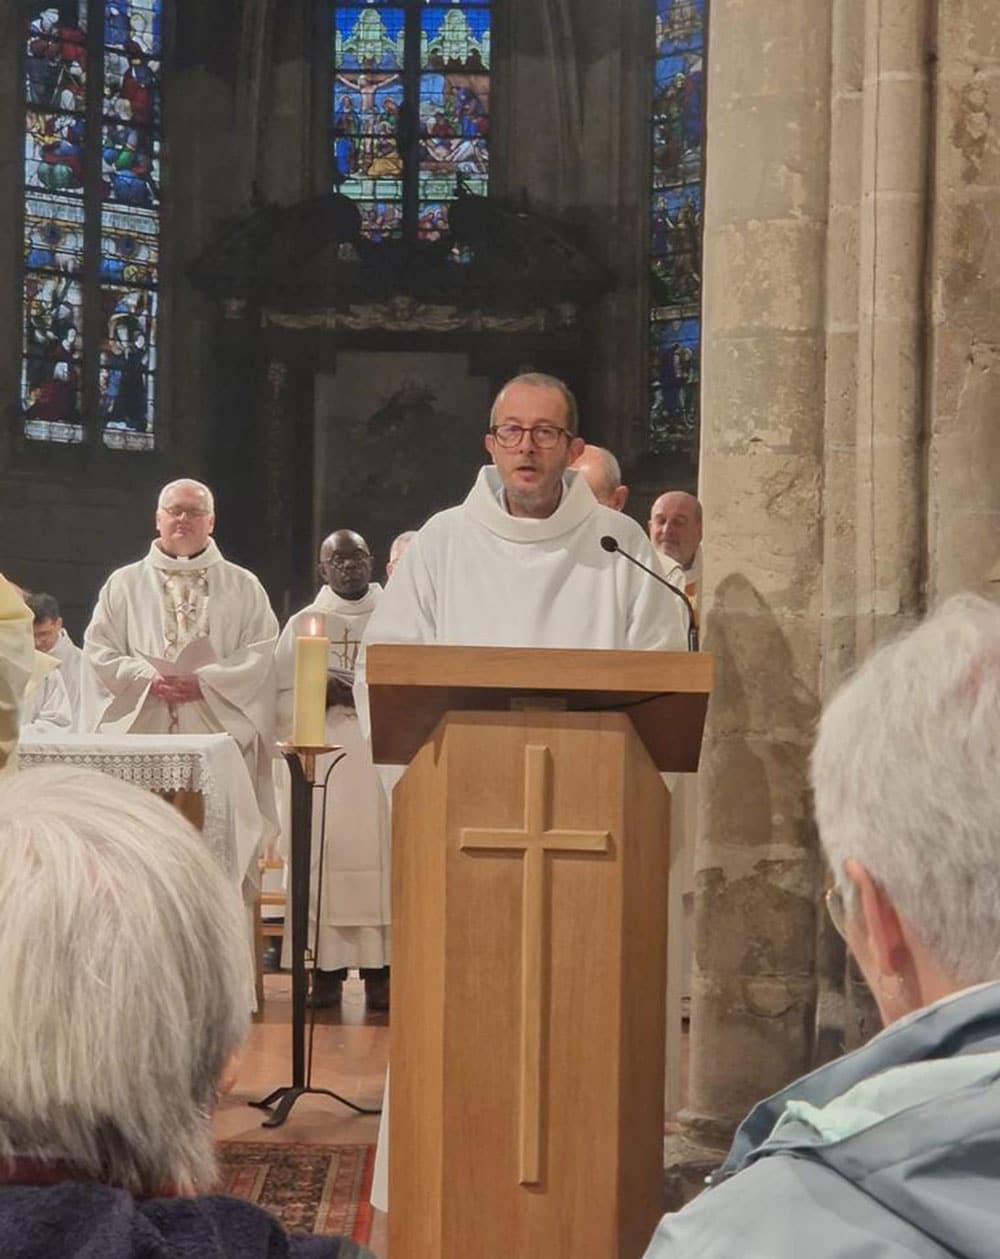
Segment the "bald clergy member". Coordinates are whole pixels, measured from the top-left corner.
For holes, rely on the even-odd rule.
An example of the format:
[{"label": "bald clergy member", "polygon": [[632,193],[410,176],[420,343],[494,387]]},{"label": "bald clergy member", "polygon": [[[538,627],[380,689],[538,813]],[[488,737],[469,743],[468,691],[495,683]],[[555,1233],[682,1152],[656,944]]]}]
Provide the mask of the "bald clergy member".
[{"label": "bald clergy member", "polygon": [[584,445],[582,454],[571,464],[572,468],[582,473],[596,499],[600,503],[617,511],[623,511],[628,498],[629,491],[627,486],[623,485],[620,464],[611,451],[601,446],[589,444]]},{"label": "bald clergy member", "polygon": [[143,559],[112,572],[102,589],[83,643],[82,729],[102,733],[229,733],[239,745],[252,777],[263,819],[262,840],[267,843],[277,832],[271,766],[275,698],[274,651],[279,627],[262,585],[252,573],[224,559],[212,538],[215,520],[213,496],[207,486],[188,478],[166,484],[160,493],[155,518],[157,535]]},{"label": "bald clergy member", "polygon": [[22,698],[32,676],[35,654],[32,631],[32,613],[25,603],[19,588],[0,574],[0,777],[15,767],[14,754],[18,740],[19,712]]},{"label": "bald clergy member", "polygon": [[[343,528],[329,535],[321,545],[319,571],[324,583],[312,603],[291,618],[281,634],[276,652],[279,736],[290,738],[293,713],[295,639],[307,633],[326,635],[330,642],[327,689],[326,742],[342,747],[347,757],[334,774],[327,806],[322,898],[319,914],[318,948],[311,1003],[317,1006],[338,1004],[347,968],[361,969],[368,1008],[386,1008],[388,995],[389,929],[389,828],[387,803],[376,776],[369,745],[360,735],[352,691],[355,664],[363,632],[383,591],[371,582],[373,559],[363,536]],[[318,798],[314,805],[312,848],[312,905],[309,917],[314,918],[322,835],[322,806]],[[315,922],[310,921],[309,944],[313,947]],[[327,767],[320,762],[318,769],[321,777]]]},{"label": "bald clergy member", "polygon": [[701,504],[692,494],[682,491],[668,491],[657,498],[652,506],[648,526],[650,540],[659,557],[662,568],[668,580],[681,589],[694,601],[699,593],[701,562],[700,546],[703,534],[703,516]]},{"label": "bald clergy member", "polygon": [[612,535],[624,549],[652,567],[654,558],[647,539],[635,521],[597,502],[580,473],[569,468],[585,444],[577,434],[577,404],[567,385],[552,376],[533,373],[517,376],[501,389],[493,405],[485,444],[493,465],[483,468],[464,503],[433,516],[412,541],[405,563],[396,570],[368,626],[364,641],[537,647],[684,650],[686,643],[684,608],[680,600],[625,559],[602,548],[601,536]]}]

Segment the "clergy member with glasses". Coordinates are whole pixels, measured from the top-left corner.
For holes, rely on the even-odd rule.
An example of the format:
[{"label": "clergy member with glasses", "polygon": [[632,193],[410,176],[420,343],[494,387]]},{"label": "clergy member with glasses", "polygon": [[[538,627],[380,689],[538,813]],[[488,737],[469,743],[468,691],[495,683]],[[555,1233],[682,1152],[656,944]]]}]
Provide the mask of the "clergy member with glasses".
[{"label": "clergy member with glasses", "polygon": [[143,559],[114,571],[104,584],[84,639],[84,666],[81,687],[81,730],[102,733],[202,734],[228,732],[238,743],[251,776],[262,816],[261,839],[266,844],[278,834],[271,771],[276,696],[274,654],[279,627],[261,583],[252,573],[224,559],[212,537],[215,521],[213,496],[207,485],[181,478],[161,489],[155,519],[157,535]]},{"label": "clergy member with glasses", "polygon": [[655,570],[655,556],[641,527],[628,517],[597,502],[583,475],[569,467],[584,452],[575,397],[563,381],[540,373],[526,373],[505,384],[494,401],[484,445],[493,463],[482,468],[464,503],[433,516],[418,533],[368,623],[364,642],[436,643],[485,646],[685,650],[686,614],[680,599],[622,557],[601,548],[601,537],[611,534],[625,550]]},{"label": "clergy member with glasses", "polygon": [[[684,651],[687,646],[686,611],[682,602],[659,582],[600,544],[603,536],[612,535],[623,549],[656,571],[656,559],[646,535],[636,521],[598,502],[583,475],[569,467],[584,451],[575,397],[563,381],[542,373],[526,373],[505,383],[494,401],[484,444],[493,464],[483,467],[464,503],[433,516],[416,535],[369,619],[356,667],[355,693],[360,720],[367,721],[367,698],[364,688],[364,652],[368,643],[425,643],[482,646]],[[387,1210],[385,1104],[371,1199],[376,1209]]]}]

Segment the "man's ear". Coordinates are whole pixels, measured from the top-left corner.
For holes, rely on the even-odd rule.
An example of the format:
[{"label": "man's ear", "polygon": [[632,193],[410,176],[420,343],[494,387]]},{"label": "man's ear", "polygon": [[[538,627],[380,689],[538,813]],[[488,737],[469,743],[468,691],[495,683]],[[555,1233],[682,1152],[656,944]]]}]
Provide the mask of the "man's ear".
[{"label": "man's ear", "polygon": [[486,450],[495,464],[495,439],[491,433],[486,433],[484,437],[484,445]]},{"label": "man's ear", "polygon": [[622,485],[615,490],[613,496],[613,505],[615,510],[619,511],[623,511],[629,495],[629,490],[627,486]]},{"label": "man's ear", "polygon": [[567,461],[570,466],[578,460],[584,452],[586,444],[583,438],[579,436],[573,436],[568,443],[567,454]]},{"label": "man's ear", "polygon": [[873,878],[865,866],[853,857],[844,861],[844,872],[853,886],[857,904],[856,919],[864,935],[866,947],[878,974],[888,976],[898,974],[905,969],[909,953],[909,949],[896,909],[884,890]]}]

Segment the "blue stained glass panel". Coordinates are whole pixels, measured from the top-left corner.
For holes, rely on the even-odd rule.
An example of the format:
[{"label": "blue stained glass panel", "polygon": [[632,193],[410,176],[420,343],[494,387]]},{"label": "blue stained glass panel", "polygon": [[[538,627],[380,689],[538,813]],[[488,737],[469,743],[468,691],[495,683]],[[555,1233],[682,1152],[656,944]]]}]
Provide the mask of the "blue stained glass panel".
[{"label": "blue stained glass panel", "polygon": [[689,453],[696,444],[700,385],[700,317],[651,323],[650,371],[651,383],[651,447],[658,452]]},{"label": "blue stained glass panel", "polygon": [[[425,240],[441,234],[447,221],[447,203],[455,198],[460,185],[471,194],[486,195],[489,172],[490,81],[489,77],[491,0],[432,0],[357,0],[342,4],[331,5],[335,43],[332,97],[330,103],[330,147],[335,188],[361,205],[364,233],[374,241],[412,232]],[[417,123],[414,151],[399,148],[406,130],[399,124],[408,106]],[[418,179],[416,219],[409,221],[410,203],[404,196],[404,187],[413,175]]]},{"label": "blue stained glass panel", "polygon": [[135,52],[128,53],[109,50],[105,52],[104,115],[108,120],[131,123],[143,127],[158,127],[160,122],[160,80],[158,63]]},{"label": "blue stained glass panel", "polygon": [[453,4],[448,6],[429,5],[422,11],[421,28],[421,65],[427,69],[477,72],[490,67],[491,19],[489,9]]},{"label": "blue stained glass panel", "polygon": [[668,53],[701,48],[704,40],[705,0],[658,0],[656,24],[656,52],[658,56]]},{"label": "blue stained glass panel", "polygon": [[420,203],[418,214],[418,235],[421,240],[438,240],[448,233],[448,205],[446,201]]},{"label": "blue stained glass panel", "polygon": [[344,194],[359,199],[393,198],[402,195],[403,160],[397,145],[398,117],[403,98],[403,86],[399,75],[337,75],[334,93],[331,139],[336,177]]},{"label": "blue stained glass panel", "polygon": [[81,201],[50,195],[28,193],[25,199],[24,220],[24,261],[28,270],[50,270],[72,275],[78,275],[82,269],[84,242],[84,211]]},{"label": "blue stained glass panel", "polygon": [[351,7],[337,7],[335,13],[335,39],[334,62],[336,68],[350,70],[388,70],[401,69],[403,65],[405,37],[405,12],[399,8]]},{"label": "blue stained glass panel", "polygon": [[104,42],[109,47],[125,49],[138,56],[158,56],[162,49],[162,0],[105,0]]},{"label": "blue stained glass panel", "polygon": [[403,83],[399,74],[337,74],[334,88],[332,129],[335,136],[349,137],[395,134],[398,126],[399,111],[403,101]]},{"label": "blue stained glass panel", "polygon": [[87,67],[86,18],[78,3],[66,3],[44,9],[31,17],[28,26],[25,65],[25,92],[27,104],[41,108],[69,112],[84,111],[86,103],[86,71]]},{"label": "blue stained glass panel", "polygon": [[83,293],[79,280],[53,273],[27,271],[24,284],[24,335],[22,365],[22,401],[26,435],[56,441],[78,441],[82,439],[80,416],[80,395]]},{"label": "blue stained glass panel", "polygon": [[652,266],[651,297],[654,318],[672,318],[680,314],[697,313],[700,300],[702,264],[702,189],[699,183],[655,192],[653,198],[651,233]]},{"label": "blue stained glass panel", "polygon": [[402,234],[402,202],[387,200],[377,201],[363,201],[358,204],[362,220],[361,230],[364,235],[376,243],[387,239],[400,238]]},{"label": "blue stained glass panel", "polygon": [[670,454],[693,462],[697,451],[699,418],[703,205],[704,49],[707,0],[656,0],[655,59],[652,111],[652,187],[650,205],[650,450]]},{"label": "blue stained glass panel", "polygon": [[102,343],[99,378],[100,411],[106,430],[145,435],[152,427],[156,369],[157,295],[154,290],[117,287],[102,287]]},{"label": "blue stained glass panel", "polygon": [[422,137],[435,139],[480,138],[487,136],[489,129],[489,97],[490,81],[488,76],[460,74],[426,74],[421,77],[420,114],[420,131]]},{"label": "blue stained glass panel", "polygon": [[654,187],[661,187],[683,182],[700,180],[702,165],[702,137],[704,110],[703,93],[703,62],[700,54],[686,53],[660,59],[657,63],[653,126],[653,155]]},{"label": "blue stained glass panel", "polygon": [[153,208],[158,206],[160,199],[159,138],[155,134],[127,123],[104,126],[102,157],[102,177],[103,195],[105,199],[131,206]]},{"label": "blue stained glass panel", "polygon": [[152,212],[105,205],[102,212],[101,263],[100,273],[102,281],[120,284],[156,286],[159,259],[158,216]]},{"label": "blue stained glass panel", "polygon": [[85,128],[83,119],[72,114],[59,114],[41,113],[29,110],[26,119],[25,146],[25,189],[41,189],[45,191],[81,195],[83,187]]}]

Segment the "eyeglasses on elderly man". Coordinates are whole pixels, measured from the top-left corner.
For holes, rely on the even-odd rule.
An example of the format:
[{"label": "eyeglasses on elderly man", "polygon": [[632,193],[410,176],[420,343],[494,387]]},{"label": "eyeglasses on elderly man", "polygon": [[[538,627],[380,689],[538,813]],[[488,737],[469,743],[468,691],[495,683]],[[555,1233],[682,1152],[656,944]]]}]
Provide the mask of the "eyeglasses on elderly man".
[{"label": "eyeglasses on elderly man", "polygon": [[912,632],[879,648],[840,689],[822,715],[810,769],[820,843],[833,883],[825,897],[827,908],[872,993],[884,1030],[859,1049],[829,1063],[758,1103],[738,1128],[732,1146],[701,1195],[679,1212],[662,1217],[645,1259],[799,1259],[852,1259],[863,1254],[888,1259],[985,1259],[996,1254],[1000,1227],[1000,816],[1000,607],[972,594],[954,597]]}]

